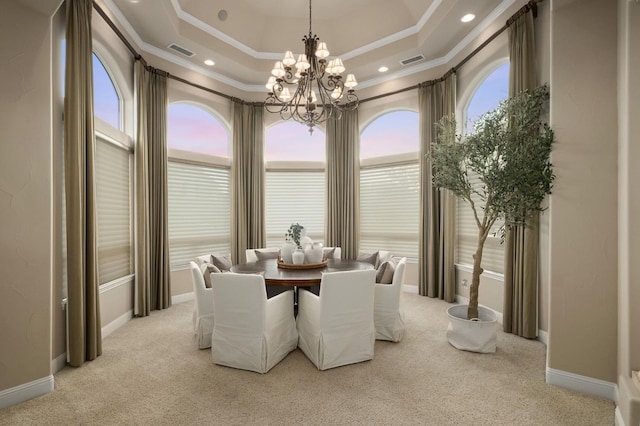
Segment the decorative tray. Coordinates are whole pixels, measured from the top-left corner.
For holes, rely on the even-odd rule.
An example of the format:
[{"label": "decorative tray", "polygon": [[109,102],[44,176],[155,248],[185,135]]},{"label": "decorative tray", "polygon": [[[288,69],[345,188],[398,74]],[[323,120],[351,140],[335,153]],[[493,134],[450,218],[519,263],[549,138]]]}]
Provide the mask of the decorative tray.
[{"label": "decorative tray", "polygon": [[317,263],[303,264],[294,264],[284,263],[283,259],[278,257],[277,262],[278,268],[287,269],[294,269],[298,270],[309,269],[322,268],[327,266],[327,261],[326,259],[321,262]]}]

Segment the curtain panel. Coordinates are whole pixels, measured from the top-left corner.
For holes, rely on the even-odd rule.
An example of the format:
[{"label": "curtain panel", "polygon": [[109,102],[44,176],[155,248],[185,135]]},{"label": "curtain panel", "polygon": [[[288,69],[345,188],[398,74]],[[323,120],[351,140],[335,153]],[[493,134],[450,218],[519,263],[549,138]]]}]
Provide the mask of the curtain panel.
[{"label": "curtain panel", "polygon": [[95,161],[96,147],[94,128],[92,50],[91,21],[93,2],[89,0],[66,0],[66,45],[64,123],[64,159],[67,244],[68,290],[68,349],[69,365],[77,367],[86,361],[96,359],[102,352],[101,330],[98,281]]},{"label": "curtain panel", "polygon": [[455,301],[455,241],[456,197],[448,191],[436,189],[432,184],[432,166],[426,156],[432,144],[438,143],[436,123],[444,116],[455,114],[456,84],[456,74],[452,73],[441,81],[425,83],[419,89],[420,165],[420,217],[419,240],[419,293],[424,296],[441,298],[448,302]]},{"label": "curtain panel", "polygon": [[135,208],[136,223],[135,276],[135,315],[140,316],[148,316],[151,310],[168,308],[171,304],[168,225],[167,160],[167,111],[168,107],[166,74],[145,65],[140,59],[135,62],[135,99],[137,115],[137,127],[135,173],[135,191],[136,195]]},{"label": "curtain panel", "polygon": [[[527,227],[512,227],[506,235],[504,279],[505,292],[504,297],[503,330],[526,338],[536,338],[538,334],[538,324],[537,319],[538,299],[539,212],[535,212]],[[523,91],[536,89],[535,34],[533,10],[530,9],[510,23],[508,30],[510,58],[509,96],[514,96]]]},{"label": "curtain panel", "polygon": [[265,176],[264,153],[264,115],[263,107],[248,104],[238,101],[233,101],[233,157],[231,173],[232,178],[231,185],[231,255],[233,264],[245,262],[245,249],[250,248],[265,248],[266,240],[265,211]]},{"label": "curtain panel", "polygon": [[340,119],[333,117],[328,120],[326,128],[327,142],[326,148],[327,156],[327,176],[325,234],[325,242],[327,246],[341,247],[342,257],[346,259],[356,259],[358,254],[360,234],[360,173],[359,156],[360,142],[358,110],[350,111],[345,111]]}]

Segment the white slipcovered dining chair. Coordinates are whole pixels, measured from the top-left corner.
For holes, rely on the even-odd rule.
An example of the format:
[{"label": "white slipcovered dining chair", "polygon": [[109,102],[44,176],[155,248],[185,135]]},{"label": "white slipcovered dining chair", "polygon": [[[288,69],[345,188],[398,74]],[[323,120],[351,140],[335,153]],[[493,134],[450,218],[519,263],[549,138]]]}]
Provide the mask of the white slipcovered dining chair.
[{"label": "white slipcovered dining chair", "polygon": [[319,297],[306,289],[299,291],[297,324],[299,336],[298,346],[319,370],[323,370],[372,359],[374,354],[375,332],[373,319],[375,270],[359,270],[355,271],[330,272],[322,275]]},{"label": "white slipcovered dining chair", "polygon": [[295,325],[293,305],[293,291],[287,291],[268,299],[263,276],[254,274],[245,274],[226,273],[222,274],[212,274],[212,284],[214,300],[215,320],[212,341],[212,359],[215,364],[263,373],[267,372],[297,347],[298,335]]},{"label": "white slipcovered dining chair", "polygon": [[402,304],[402,284],[404,276],[406,263],[406,258],[404,257],[399,260],[395,267],[391,284],[385,284],[375,283],[375,290],[374,321],[376,332],[376,339],[398,342],[404,337],[405,329],[404,310]]},{"label": "white slipcovered dining chair", "polygon": [[202,349],[211,347],[211,338],[214,326],[214,309],[212,288],[206,288],[203,274],[195,262],[191,261],[190,264],[195,302],[193,319],[195,336],[199,348]]}]

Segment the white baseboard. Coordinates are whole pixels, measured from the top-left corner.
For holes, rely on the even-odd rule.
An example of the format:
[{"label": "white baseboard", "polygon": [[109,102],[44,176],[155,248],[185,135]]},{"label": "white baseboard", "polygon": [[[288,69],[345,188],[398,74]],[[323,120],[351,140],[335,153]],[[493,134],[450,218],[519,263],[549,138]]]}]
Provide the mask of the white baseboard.
[{"label": "white baseboard", "polygon": [[61,370],[66,366],[67,362],[67,353],[65,352],[53,360],[52,359],[51,366],[52,374],[55,374]]},{"label": "white baseboard", "polygon": [[617,384],[589,377],[550,368],[546,368],[546,383],[572,390],[589,395],[608,399],[615,402],[616,400],[616,390]]},{"label": "white baseboard", "polygon": [[49,375],[49,376],[5,390],[0,391],[0,409],[2,409],[46,394],[54,390],[54,380],[53,375]]},{"label": "white baseboard", "polygon": [[125,324],[133,318],[133,312],[134,311],[130,310],[108,324],[102,327],[102,338],[106,337]]},{"label": "white baseboard", "polygon": [[617,426],[625,426],[625,423],[621,413],[619,407],[617,407],[615,408],[615,412],[614,425]]},{"label": "white baseboard", "polygon": [[403,287],[403,291],[409,293],[417,294],[419,293],[417,285],[410,285],[404,284]]},{"label": "white baseboard", "polygon": [[548,334],[547,332],[542,330],[538,330],[538,340],[545,344],[545,346],[548,346]]},{"label": "white baseboard", "polygon": [[195,293],[191,292],[189,293],[185,293],[174,296],[172,296],[172,304],[177,304],[192,300],[194,300],[194,294]]}]

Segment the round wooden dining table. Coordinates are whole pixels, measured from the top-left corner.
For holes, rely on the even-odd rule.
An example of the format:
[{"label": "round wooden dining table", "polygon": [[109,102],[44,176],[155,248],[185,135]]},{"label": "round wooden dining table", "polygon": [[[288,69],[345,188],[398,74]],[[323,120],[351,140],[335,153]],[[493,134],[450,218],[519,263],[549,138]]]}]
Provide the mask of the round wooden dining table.
[{"label": "round wooden dining table", "polygon": [[308,287],[315,286],[320,284],[323,273],[331,272],[361,270],[374,269],[373,265],[367,262],[343,259],[328,259],[326,266],[318,268],[308,269],[287,269],[278,267],[276,258],[235,265],[231,267],[230,272],[247,274],[252,273],[264,273],[264,278],[267,285],[283,286]]}]

